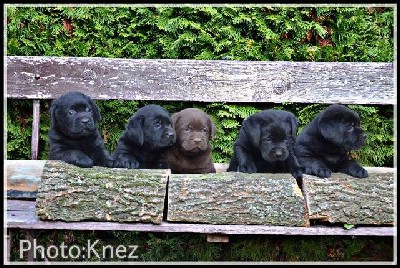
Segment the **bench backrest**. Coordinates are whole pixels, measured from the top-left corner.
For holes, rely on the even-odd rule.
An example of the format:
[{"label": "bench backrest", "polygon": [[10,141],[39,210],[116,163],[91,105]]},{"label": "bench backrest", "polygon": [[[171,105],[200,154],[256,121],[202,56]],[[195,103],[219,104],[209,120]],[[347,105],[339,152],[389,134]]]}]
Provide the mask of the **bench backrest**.
[{"label": "bench backrest", "polygon": [[96,99],[151,100],[218,102],[268,102],[283,103],[288,102],[311,103],[375,104],[395,104],[394,79],[394,64],[377,62],[299,62],[277,61],[234,61],[212,60],[166,60],[92,58],[74,57],[7,56],[7,97],[26,99],[53,99],[72,89],[85,93]]},{"label": "bench backrest", "polygon": [[7,78],[7,98],[33,99],[33,118],[31,159],[37,159],[39,138],[39,116],[41,99],[54,99],[71,90],[83,92],[94,99],[103,100],[115,99],[130,100],[196,101],[201,102],[231,102],[235,103],[248,102],[291,103],[329,103],[394,105],[396,101],[394,82],[394,63],[370,62],[299,62],[277,61],[235,61],[213,60],[167,60],[96,58],[71,57],[14,56],[7,56],[6,60]]}]

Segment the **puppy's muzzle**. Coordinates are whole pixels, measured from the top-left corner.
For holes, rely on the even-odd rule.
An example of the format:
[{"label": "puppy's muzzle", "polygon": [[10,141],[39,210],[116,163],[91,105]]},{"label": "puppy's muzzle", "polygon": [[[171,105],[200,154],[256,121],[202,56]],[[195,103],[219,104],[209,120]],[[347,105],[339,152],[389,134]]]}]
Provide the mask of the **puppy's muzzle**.
[{"label": "puppy's muzzle", "polygon": [[165,133],[164,136],[165,139],[167,144],[170,145],[174,144],[176,140],[176,136],[174,132],[170,131],[169,131]]},{"label": "puppy's muzzle", "polygon": [[81,124],[85,126],[90,122],[90,118],[86,117],[84,119],[83,117],[80,121],[80,125]]},{"label": "puppy's muzzle", "polygon": [[285,150],[281,148],[279,148],[275,150],[272,153],[273,158],[274,158],[278,161],[282,161],[286,159],[287,158],[287,154]]},{"label": "puppy's muzzle", "polygon": [[355,145],[353,149],[358,149],[362,147],[365,143],[367,138],[367,134],[365,133],[361,133],[358,137],[357,143]]},{"label": "puppy's muzzle", "polygon": [[268,161],[274,162],[275,161],[285,161],[288,156],[288,151],[283,148],[276,148],[272,150],[267,154],[265,156],[263,153],[263,158]]}]

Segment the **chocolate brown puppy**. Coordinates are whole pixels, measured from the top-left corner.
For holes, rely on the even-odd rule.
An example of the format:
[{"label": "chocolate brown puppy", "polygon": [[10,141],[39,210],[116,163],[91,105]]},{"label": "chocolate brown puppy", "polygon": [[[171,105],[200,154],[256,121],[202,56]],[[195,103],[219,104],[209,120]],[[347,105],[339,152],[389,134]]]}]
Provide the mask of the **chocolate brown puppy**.
[{"label": "chocolate brown puppy", "polygon": [[171,117],[177,136],[176,142],[168,152],[168,160],[172,173],[190,174],[197,173],[215,173],[215,169],[211,157],[211,153],[210,140],[214,138],[215,132],[215,126],[209,115],[199,109],[193,108],[188,108],[172,115]]},{"label": "chocolate brown puppy", "polygon": [[135,114],[131,116],[124,131],[119,138],[116,149],[113,154],[115,161],[115,167],[122,168],[162,169],[169,168],[166,154],[168,150],[176,141],[176,133],[172,126],[171,119],[167,110],[158,105],[150,104],[138,109]]},{"label": "chocolate brown puppy", "polygon": [[324,178],[330,177],[333,172],[341,172],[359,178],[364,178],[368,176],[368,172],[358,164],[358,162],[350,157],[350,151],[359,149],[364,145],[367,136],[362,129],[360,125],[360,117],[356,112],[343,105],[333,104],[318,114],[303,130],[298,136],[295,147],[295,153],[302,168],[304,173]]},{"label": "chocolate brown puppy", "polygon": [[239,136],[234,143],[234,153],[227,171],[235,171],[249,173],[291,173],[298,182],[303,176],[301,169],[293,151],[298,125],[298,120],[295,115],[287,111],[268,109],[252,115],[245,119],[239,132]]},{"label": "chocolate brown puppy", "polygon": [[97,125],[100,119],[100,113],[98,107],[90,97],[80,92],[71,92],[63,95],[53,101],[50,110],[51,120],[51,124],[49,132],[49,145],[50,147],[49,160],[62,160],[68,163],[81,167],[89,168],[95,165],[98,166],[113,167],[113,160],[106,149],[99,131]]}]

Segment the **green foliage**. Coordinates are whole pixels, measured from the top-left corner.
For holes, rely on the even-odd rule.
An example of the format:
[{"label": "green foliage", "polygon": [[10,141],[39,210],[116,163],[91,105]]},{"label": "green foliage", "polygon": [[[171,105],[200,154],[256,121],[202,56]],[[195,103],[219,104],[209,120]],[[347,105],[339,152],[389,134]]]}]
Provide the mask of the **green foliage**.
[{"label": "green foliage", "polygon": [[[230,236],[230,242],[226,244],[206,242],[206,234],[154,233],[123,231],[109,231],[41,230],[37,233],[36,240],[37,246],[43,246],[45,250],[51,246],[59,248],[62,242],[65,247],[64,252],[68,255],[68,250],[74,246],[82,249],[81,254],[75,258],[64,258],[60,257],[49,260],[56,261],[92,262],[94,261],[133,262],[153,262],[186,261],[190,262],[201,261],[271,262],[320,261],[393,261],[393,237],[349,237],[315,236],[311,237],[238,235]],[[15,230],[11,239],[11,261],[20,261],[27,260],[27,251],[20,259],[20,241],[28,239],[26,232]],[[112,247],[115,249],[122,244],[124,247],[137,246],[135,253],[138,257],[133,259],[117,257],[114,250],[113,254],[108,248]],[[88,240],[94,246],[89,259],[84,248],[88,247]],[[38,260],[44,261],[40,255],[37,251]],[[103,247],[108,247],[104,254]],[[72,255],[76,255],[75,250]],[[54,254],[54,250],[50,252]]]},{"label": "green foliage", "polygon": [[344,224],[344,228],[348,230],[351,229],[355,227],[355,225],[351,224]]},{"label": "green foliage", "polygon": [[272,261],[276,260],[279,255],[279,248],[276,242],[266,236],[254,238],[245,238],[235,242],[231,247],[231,255],[234,261]]}]

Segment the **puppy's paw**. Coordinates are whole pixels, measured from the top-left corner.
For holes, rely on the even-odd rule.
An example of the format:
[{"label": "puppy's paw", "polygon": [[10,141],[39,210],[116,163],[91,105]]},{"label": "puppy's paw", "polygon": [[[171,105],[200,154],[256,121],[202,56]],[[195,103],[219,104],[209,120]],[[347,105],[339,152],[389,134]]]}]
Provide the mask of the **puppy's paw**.
[{"label": "puppy's paw", "polygon": [[357,166],[353,166],[349,168],[347,174],[357,178],[364,178],[368,177],[368,172],[364,168]]},{"label": "puppy's paw", "polygon": [[115,161],[112,159],[108,159],[104,161],[103,166],[108,167],[110,168],[115,167]]},{"label": "puppy's paw", "polygon": [[122,168],[135,169],[139,168],[139,162],[137,160],[127,159],[121,160],[115,160],[114,163],[114,167],[118,168]]},{"label": "puppy's paw", "polygon": [[91,159],[87,156],[86,155],[82,155],[82,156],[76,158],[71,164],[73,164],[77,166],[85,168],[89,168],[93,167],[94,163],[92,159]]},{"label": "puppy's paw", "polygon": [[322,178],[327,178],[331,177],[332,171],[330,169],[326,168],[320,168],[315,171],[315,175]]},{"label": "puppy's paw", "polygon": [[248,173],[256,173],[257,171],[257,169],[254,163],[252,162],[249,162],[239,165],[238,170],[239,172]]},{"label": "puppy's paw", "polygon": [[330,169],[326,168],[319,168],[303,167],[303,173],[306,174],[317,176],[323,178],[329,178],[331,176],[332,172]]}]

